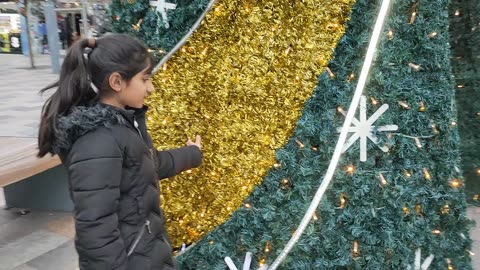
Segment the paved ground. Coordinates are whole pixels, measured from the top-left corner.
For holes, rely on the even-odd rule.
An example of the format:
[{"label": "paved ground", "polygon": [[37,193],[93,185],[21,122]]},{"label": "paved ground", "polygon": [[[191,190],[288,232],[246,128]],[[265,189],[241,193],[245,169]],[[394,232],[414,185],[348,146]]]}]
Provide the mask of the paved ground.
[{"label": "paved ground", "polygon": [[[18,209],[10,209],[8,210],[0,210],[0,270],[73,270],[77,268],[77,257],[73,245],[74,230],[70,213],[37,211],[33,210],[26,214]],[[30,71],[28,58],[17,55],[6,55],[0,54],[0,140],[2,136],[36,137],[41,107],[45,98],[37,94],[40,89],[55,80],[58,76],[51,73],[48,56],[37,56],[36,61],[38,68]],[[477,254],[473,257],[474,269],[480,270],[480,227],[476,226],[471,232],[471,236],[474,241],[472,251]],[[468,216],[480,224],[480,208],[468,208]],[[0,194],[0,206],[3,201],[3,194]]]}]

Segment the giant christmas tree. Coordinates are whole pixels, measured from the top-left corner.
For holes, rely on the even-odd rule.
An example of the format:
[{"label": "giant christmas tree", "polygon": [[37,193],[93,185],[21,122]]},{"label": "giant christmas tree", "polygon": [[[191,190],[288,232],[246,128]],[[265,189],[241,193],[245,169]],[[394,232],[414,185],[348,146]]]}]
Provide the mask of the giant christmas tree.
[{"label": "giant christmas tree", "polygon": [[[160,148],[181,144],[185,135],[201,134],[205,141],[205,162],[202,168],[162,183],[163,201],[170,233],[177,247],[183,242],[191,246],[178,257],[182,269],[225,269],[224,257],[229,256],[239,268],[247,251],[253,253],[253,269],[260,265],[270,265],[296,230],[325,174],[355,89],[381,1],[302,1],[219,1],[208,14],[203,24],[189,40],[155,75],[157,91],[150,101],[149,124],[155,141]],[[357,116],[333,180],[305,232],[281,265],[281,269],[408,269],[417,258],[421,261],[432,259],[430,269],[470,269],[470,243],[463,182],[459,156],[454,84],[449,59],[448,0],[423,1],[397,0],[392,3],[377,49]]]}]

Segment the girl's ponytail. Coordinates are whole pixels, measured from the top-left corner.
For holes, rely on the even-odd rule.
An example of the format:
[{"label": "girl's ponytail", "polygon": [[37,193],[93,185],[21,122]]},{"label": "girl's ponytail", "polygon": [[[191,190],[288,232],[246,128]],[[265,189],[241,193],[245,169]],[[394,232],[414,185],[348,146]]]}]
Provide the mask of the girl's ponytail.
[{"label": "girl's ponytail", "polygon": [[39,91],[42,93],[57,86],[57,89],[47,100],[42,110],[38,136],[39,157],[43,157],[48,153],[54,154],[52,147],[55,137],[55,124],[58,117],[68,114],[72,107],[76,106],[84,102],[87,102],[95,98],[96,94],[91,87],[90,74],[88,71],[87,58],[85,50],[88,47],[95,48],[95,40],[89,39],[84,39],[74,43],[70,48],[64,60],[60,73],[59,81],[56,82]]}]

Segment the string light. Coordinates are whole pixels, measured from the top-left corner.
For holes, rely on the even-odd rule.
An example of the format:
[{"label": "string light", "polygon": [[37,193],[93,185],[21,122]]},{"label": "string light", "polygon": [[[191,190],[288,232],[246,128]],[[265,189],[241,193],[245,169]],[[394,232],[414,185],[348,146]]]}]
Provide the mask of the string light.
[{"label": "string light", "polygon": [[267,254],[268,253],[270,252],[272,247],[271,248],[271,244],[270,241],[267,241],[267,244],[266,242],[264,250]]},{"label": "string light", "polygon": [[433,125],[431,126],[434,133],[434,134],[438,134],[439,132],[435,124],[431,124]]},{"label": "string light", "polygon": [[374,97],[370,97],[372,105],[377,105],[378,103],[378,102]]},{"label": "string light", "polygon": [[441,231],[437,229],[434,229],[432,232],[433,234],[438,235],[442,232]]},{"label": "string light", "polygon": [[355,167],[352,165],[348,165],[345,169],[345,171],[349,174],[353,174],[355,171]]},{"label": "string light", "polygon": [[432,38],[436,36],[437,36],[437,32],[433,32],[429,34],[428,37]]},{"label": "string light", "polygon": [[410,211],[408,207],[405,205],[402,209],[403,213],[404,211],[405,216],[406,216],[410,215]]},{"label": "string light", "polygon": [[393,38],[393,32],[390,28],[387,33],[387,36],[389,40],[392,40]]},{"label": "string light", "polygon": [[355,78],[355,74],[353,73],[351,73],[348,78],[348,82],[350,82]]},{"label": "string light", "polygon": [[406,170],[405,169],[404,174],[406,177],[411,177],[412,176],[410,172]]},{"label": "string light", "polygon": [[207,53],[208,49],[208,48],[209,47],[205,47],[201,53],[204,57]]},{"label": "string light", "polygon": [[296,139],[295,141],[299,147],[300,148],[304,148],[304,144],[298,140]]},{"label": "string light", "polygon": [[188,170],[185,172],[189,173],[192,173],[192,170]]},{"label": "string light", "polygon": [[251,204],[247,203],[244,204],[245,208],[250,209],[251,208]]},{"label": "string light", "polygon": [[165,118],[162,122],[163,125],[166,125],[167,123],[167,118]]},{"label": "string light", "polygon": [[288,185],[289,184],[289,180],[286,178],[285,178],[281,180],[281,183],[284,185]]},{"label": "string light", "polygon": [[448,258],[446,259],[447,263],[447,269],[450,270],[454,270],[453,266],[451,264],[451,260]]},{"label": "string light", "polygon": [[475,253],[469,250],[466,251],[468,252],[470,256],[474,256],[475,254]]},{"label": "string light", "polygon": [[444,205],[441,209],[441,213],[444,214],[448,214],[450,212],[450,208],[448,204]]},{"label": "string light", "polygon": [[259,261],[259,266],[264,266],[266,262],[266,259],[265,258],[261,258]]},{"label": "string light", "polygon": [[457,179],[454,179],[450,181],[450,186],[453,188],[459,188],[461,185],[461,181]]},{"label": "string light", "polygon": [[415,143],[418,148],[422,148],[422,145],[419,139],[420,138],[415,137],[415,139],[414,137]]},{"label": "string light", "polygon": [[416,204],[415,208],[416,210],[416,214],[418,215],[422,215],[422,206],[420,204]]},{"label": "string light", "polygon": [[460,16],[460,10],[456,10],[455,12],[455,16]]},{"label": "string light", "polygon": [[344,208],[346,204],[346,196],[342,193],[340,196],[340,209],[344,209]]},{"label": "string light", "polygon": [[379,174],[380,181],[383,186],[387,185],[388,182],[387,181],[383,175],[384,174],[380,173]]},{"label": "string light", "polygon": [[424,168],[422,169],[425,177],[425,179],[430,180],[431,179],[431,175],[430,174],[426,168]]},{"label": "string light", "polygon": [[413,69],[416,71],[419,71],[421,69],[420,65],[419,65],[412,63],[407,64]]},{"label": "string light", "polygon": [[477,174],[480,175],[480,168],[477,168],[476,171]]},{"label": "string light", "polygon": [[420,102],[419,112],[424,112],[426,108],[425,107],[424,103],[422,102]]},{"label": "string light", "polygon": [[214,243],[214,241],[212,240],[208,243],[211,245],[215,244]]},{"label": "string light", "polygon": [[456,86],[458,87],[456,88],[461,88],[459,89],[464,88],[465,88],[465,85],[461,84]]},{"label": "string light", "polygon": [[355,257],[359,255],[359,246],[357,241],[354,241],[353,244],[353,256]]},{"label": "string light", "polygon": [[479,199],[480,195],[476,194],[473,196],[473,200],[477,201]]},{"label": "string light", "polygon": [[451,126],[456,126],[458,124],[454,121],[452,121],[451,124]]},{"label": "string light", "polygon": [[318,151],[318,148],[316,147],[312,147],[313,152],[314,151]]},{"label": "string light", "polygon": [[312,218],[313,221],[317,221],[318,220],[318,216],[317,216],[316,212],[314,212]]},{"label": "string light", "polygon": [[331,71],[329,67],[325,67],[325,69],[329,74],[330,78],[334,78],[335,76],[335,74]]},{"label": "string light", "polygon": [[281,168],[281,164],[279,163],[274,163],[273,167],[276,169]]},{"label": "string light", "polygon": [[181,50],[184,54],[186,51],[187,51],[185,47],[182,47]]},{"label": "string light", "polygon": [[133,25],[132,26],[135,31],[139,31],[140,29],[140,27],[143,21],[143,19],[140,19],[137,24]]},{"label": "string light", "polygon": [[166,63],[162,65],[162,70],[165,71],[167,70],[167,64]]},{"label": "string light", "polygon": [[292,49],[291,45],[290,47],[289,47],[285,50],[285,54],[288,55]]},{"label": "string light", "polygon": [[403,108],[408,110],[409,109],[410,109],[409,105],[406,103],[402,101],[399,101],[399,105]]},{"label": "string light", "polygon": [[410,19],[410,24],[413,24],[415,20],[417,14],[414,10],[414,12],[412,12]]}]

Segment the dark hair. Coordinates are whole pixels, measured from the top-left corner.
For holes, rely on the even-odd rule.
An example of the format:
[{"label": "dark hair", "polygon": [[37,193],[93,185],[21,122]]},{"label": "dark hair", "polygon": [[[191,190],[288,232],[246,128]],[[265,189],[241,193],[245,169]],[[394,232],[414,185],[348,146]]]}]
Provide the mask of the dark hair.
[{"label": "dark hair", "polygon": [[[39,157],[44,157],[47,153],[54,154],[52,146],[55,140],[56,123],[58,118],[69,114],[72,108],[81,105],[86,105],[98,100],[99,96],[110,94],[109,78],[112,73],[117,72],[128,82],[137,74],[148,67],[150,73],[153,68],[154,62],[147,48],[141,42],[134,38],[123,34],[108,34],[96,40],[90,39],[83,39],[74,43],[68,51],[61,68],[59,80],[41,90],[42,93],[52,88],[57,88],[55,92],[49,97],[43,106],[38,136]],[[93,89],[98,88],[98,95]],[[91,87],[92,82],[95,88]]]}]

